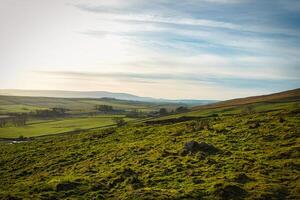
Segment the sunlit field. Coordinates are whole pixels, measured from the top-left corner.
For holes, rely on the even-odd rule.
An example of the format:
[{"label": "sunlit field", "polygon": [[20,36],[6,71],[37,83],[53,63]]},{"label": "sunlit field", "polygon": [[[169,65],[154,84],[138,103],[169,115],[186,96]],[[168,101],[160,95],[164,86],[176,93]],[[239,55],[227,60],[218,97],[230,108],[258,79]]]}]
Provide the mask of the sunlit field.
[{"label": "sunlit field", "polygon": [[[64,133],[74,131],[78,131],[86,129],[105,127],[112,125],[114,125],[113,118],[118,117],[123,117],[122,115],[108,116],[103,115],[103,116],[90,117],[72,118],[53,120],[43,121],[28,123],[27,125],[20,127],[10,127],[0,128],[0,138],[8,138],[29,137],[54,134]],[[126,122],[127,121],[133,120],[129,118],[125,118]]]}]

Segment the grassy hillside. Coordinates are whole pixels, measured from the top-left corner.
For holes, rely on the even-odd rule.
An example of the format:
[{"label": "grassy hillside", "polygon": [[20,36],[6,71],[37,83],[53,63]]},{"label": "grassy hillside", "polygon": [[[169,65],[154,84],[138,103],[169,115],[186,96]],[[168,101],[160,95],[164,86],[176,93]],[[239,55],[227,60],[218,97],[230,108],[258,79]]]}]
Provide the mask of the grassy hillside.
[{"label": "grassy hillside", "polygon": [[[200,113],[176,120],[178,115],[168,117],[168,120],[161,118],[155,121],[147,121],[143,123],[134,123],[118,128],[114,128],[84,131],[78,134],[72,134],[40,137],[27,142],[15,144],[1,143],[0,148],[0,199],[15,199],[19,198],[32,199],[225,199],[258,199],[262,200],[271,199],[300,199],[299,171],[300,155],[300,110],[298,101],[293,102],[261,103],[252,104],[252,108],[249,112],[248,105],[242,105],[236,106],[235,111],[230,110],[220,110],[218,116],[213,113]],[[211,112],[213,109],[204,110],[200,112]],[[187,113],[180,116],[191,114]]]},{"label": "grassy hillside", "polygon": [[265,102],[270,103],[289,102],[300,101],[300,88],[297,89],[288,91],[267,95],[258,96],[243,98],[224,101],[212,104],[195,107],[194,106],[194,110],[207,109],[223,108],[228,107],[234,107],[238,106],[243,105],[258,103],[263,103]]},{"label": "grassy hillside", "polygon": [[221,115],[223,114],[228,115],[237,114],[245,112],[264,112],[280,110],[293,109],[300,109],[300,89],[295,89],[297,90],[293,90],[274,94],[252,97],[237,99],[230,100],[206,105],[193,107],[190,112],[166,116],[156,119],[157,120],[169,119],[182,117],[186,116],[191,117],[195,117],[200,116],[202,117],[214,115]]}]

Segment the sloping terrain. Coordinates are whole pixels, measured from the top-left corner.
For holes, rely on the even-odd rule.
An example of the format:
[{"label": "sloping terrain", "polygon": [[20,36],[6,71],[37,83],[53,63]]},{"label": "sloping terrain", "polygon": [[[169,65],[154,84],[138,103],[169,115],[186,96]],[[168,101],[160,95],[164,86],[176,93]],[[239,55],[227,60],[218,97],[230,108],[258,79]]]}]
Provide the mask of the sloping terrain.
[{"label": "sloping terrain", "polygon": [[285,110],[293,108],[295,109],[299,107],[300,99],[300,89],[295,89],[297,90],[293,90],[274,94],[261,96],[236,99],[221,102],[217,103],[200,106],[192,107],[191,111],[187,112],[174,114],[161,117],[160,118],[152,119],[152,121],[166,121],[164,120],[173,121],[181,121],[185,118],[198,117],[205,117],[223,115],[237,115],[241,113],[254,113],[252,112],[261,113],[265,112]]},{"label": "sloping terrain", "polygon": [[300,101],[300,88],[298,88],[298,89],[286,91],[278,93],[267,95],[257,96],[244,98],[229,100],[216,103],[212,104],[195,107],[194,106],[194,110],[205,109],[211,108],[209,109],[237,106],[250,104],[268,102],[268,103],[275,102],[287,102]]},{"label": "sloping terrain", "polygon": [[136,123],[117,128],[113,128],[102,130],[84,131],[80,133],[55,136],[47,136],[16,144],[0,143],[0,199],[172,199],[290,199],[300,199],[299,175],[300,151],[300,105],[296,102],[291,102],[275,109],[269,109],[277,104],[271,104],[262,112],[248,112],[232,113],[228,111],[223,111],[217,115],[188,117],[183,120],[152,123]]}]

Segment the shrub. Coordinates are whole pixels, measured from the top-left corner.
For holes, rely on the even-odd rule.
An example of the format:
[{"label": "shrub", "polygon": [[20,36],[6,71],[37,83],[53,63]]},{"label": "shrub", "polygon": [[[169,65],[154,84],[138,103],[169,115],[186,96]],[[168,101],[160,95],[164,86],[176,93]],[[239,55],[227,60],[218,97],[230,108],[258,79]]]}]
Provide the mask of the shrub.
[{"label": "shrub", "polygon": [[119,127],[126,125],[126,123],[124,119],[122,118],[115,118],[114,117],[113,122]]}]

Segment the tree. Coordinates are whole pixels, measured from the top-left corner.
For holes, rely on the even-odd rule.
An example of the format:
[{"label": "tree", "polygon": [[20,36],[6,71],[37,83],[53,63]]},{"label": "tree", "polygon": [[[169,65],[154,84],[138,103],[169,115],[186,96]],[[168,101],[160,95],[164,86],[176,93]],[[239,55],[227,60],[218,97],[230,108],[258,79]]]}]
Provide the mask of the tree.
[{"label": "tree", "polygon": [[134,109],[126,113],[126,117],[135,118],[143,117],[143,113],[137,110],[138,109]]},{"label": "tree", "polygon": [[252,105],[247,105],[249,106],[245,106],[241,112],[243,114],[253,114],[254,113],[254,109]]},{"label": "tree", "polygon": [[96,117],[97,113],[95,112],[90,112],[89,115],[91,117]]},{"label": "tree", "polygon": [[0,118],[0,128],[1,128],[5,127],[7,123],[7,119],[3,118]]},{"label": "tree", "polygon": [[103,112],[112,112],[113,111],[113,107],[108,105],[96,105],[96,110]]},{"label": "tree", "polygon": [[60,116],[64,116],[66,113],[67,109],[63,108],[54,107],[56,108],[52,108],[53,113],[55,113],[55,115]]},{"label": "tree", "polygon": [[63,117],[68,113],[65,113],[69,110],[68,109],[55,107],[50,110],[51,109],[40,110],[36,110],[36,112],[35,116],[38,117],[46,118],[57,117]]},{"label": "tree", "polygon": [[122,118],[113,118],[113,122],[119,127],[126,125],[126,123],[124,119]]},{"label": "tree", "polygon": [[179,106],[181,107],[176,108],[176,112],[180,113],[189,111],[189,109],[188,108],[184,106]]},{"label": "tree", "polygon": [[164,115],[168,113],[166,108],[160,108],[159,113],[160,115]]},{"label": "tree", "polygon": [[24,114],[19,114],[15,115],[12,119],[12,124],[13,122],[14,126],[25,126],[28,118],[27,114],[23,113]]}]

